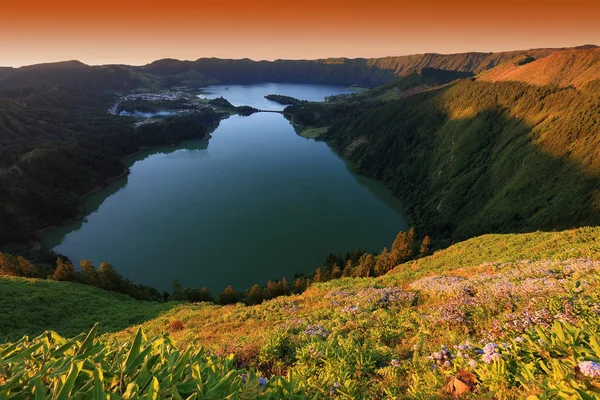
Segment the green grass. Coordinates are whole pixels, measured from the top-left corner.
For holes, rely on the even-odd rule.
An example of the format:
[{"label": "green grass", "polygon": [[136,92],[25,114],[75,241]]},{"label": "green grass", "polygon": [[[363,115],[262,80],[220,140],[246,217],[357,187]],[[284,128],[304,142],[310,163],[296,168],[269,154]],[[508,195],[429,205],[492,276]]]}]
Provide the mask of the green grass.
[{"label": "green grass", "polygon": [[[438,398],[446,395],[448,382],[469,381],[478,389],[470,398],[599,398],[595,388],[600,380],[579,373],[578,364],[584,361],[600,362],[600,315],[597,310],[600,297],[600,228],[583,228],[569,231],[479,236],[428,256],[399,266],[388,274],[377,278],[346,278],[313,285],[302,295],[280,297],[256,306],[199,304],[182,304],[171,307],[142,303],[81,285],[21,279],[2,279],[0,290],[18,301],[2,300],[2,312],[12,304],[19,305],[1,324],[15,320],[14,328],[23,332],[33,328],[27,321],[35,317],[52,329],[53,320],[65,314],[59,325],[84,326],[98,317],[106,334],[86,346],[83,335],[72,341],[47,335],[9,347],[0,345],[0,382],[7,381],[0,395],[35,394],[35,390],[59,393],[74,373],[71,393],[87,398],[100,391],[131,398],[133,392],[144,396],[155,389],[157,398],[186,398],[197,393],[194,398],[366,398]],[[494,361],[489,363],[477,352],[490,342],[498,344]],[[439,353],[443,345],[449,353],[447,366],[431,357]],[[453,347],[469,343],[462,351]],[[127,328],[114,333],[119,324]],[[257,377],[266,378],[262,387]],[[60,312],[52,313],[55,303]]]},{"label": "green grass", "polygon": [[300,131],[300,135],[303,137],[307,138],[311,138],[313,139],[327,133],[328,129],[327,125],[326,127],[308,127]]},{"label": "green grass", "polygon": [[151,302],[137,301],[128,296],[80,284],[47,280],[7,277],[0,277],[0,341],[17,339],[24,335],[37,335],[46,330],[52,330],[66,336],[73,336],[89,329],[97,322],[100,322],[100,332],[114,332],[156,317],[170,308],[174,304],[162,304]]}]

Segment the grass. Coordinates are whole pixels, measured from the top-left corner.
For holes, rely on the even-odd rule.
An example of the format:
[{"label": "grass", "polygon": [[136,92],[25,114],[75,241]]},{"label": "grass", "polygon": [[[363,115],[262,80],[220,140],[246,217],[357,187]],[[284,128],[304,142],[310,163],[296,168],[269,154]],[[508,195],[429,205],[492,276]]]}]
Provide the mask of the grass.
[{"label": "grass", "polygon": [[324,127],[308,127],[301,130],[300,133],[301,136],[307,138],[311,138],[313,139],[327,133],[328,129],[327,125]]},{"label": "grass", "polygon": [[[83,345],[83,335],[72,344],[73,351],[62,358],[74,364],[87,358],[73,389],[83,396],[96,382],[104,391],[122,395],[127,390],[145,394],[154,375],[159,398],[175,397],[174,387],[182,397],[202,389],[194,383],[200,380],[224,398],[230,395],[248,398],[434,398],[461,394],[456,390],[466,390],[466,396],[493,398],[597,398],[598,377],[586,376],[578,367],[582,361],[600,362],[600,316],[597,305],[600,299],[600,228],[583,228],[569,231],[481,236],[456,244],[431,256],[400,265],[388,274],[377,278],[346,278],[313,285],[302,295],[282,297],[255,306],[199,304],[182,304],[169,308],[123,299],[111,292],[97,298],[105,303],[98,310],[74,309],[70,315],[90,314],[74,320],[89,330],[95,317],[102,318],[104,335],[94,341],[97,351],[77,358]],[[42,318],[51,328],[53,301],[42,301],[38,293],[54,292],[63,314],[70,304],[79,305],[83,298],[73,298],[73,292],[92,293],[96,289],[52,282],[18,279],[3,279],[2,293],[12,286],[34,299],[14,302],[24,309],[8,318],[21,323],[12,327],[23,332],[33,327],[23,323],[31,318]],[[50,390],[60,390],[70,369],[62,363],[52,375],[37,367],[28,368],[19,390],[32,392],[37,378]],[[114,372],[134,348],[140,366],[124,373],[125,383],[118,384]],[[23,360],[31,367],[52,356],[37,349]],[[39,338],[16,346],[24,354],[46,339]],[[105,379],[92,382],[92,364],[103,369]],[[5,364],[12,375],[19,371],[17,364]],[[72,324],[65,317],[53,326]],[[49,349],[65,345],[60,338]],[[6,350],[0,345],[0,367]],[[128,320],[134,313],[139,325]],[[130,324],[118,333],[113,328]],[[203,373],[192,372],[197,364]],[[86,299],[89,305],[98,299]],[[28,308],[38,308],[32,315]]]},{"label": "grass", "polygon": [[174,304],[162,304],[135,300],[131,297],[81,284],[35,279],[8,277],[0,277],[0,341],[19,339],[22,335],[37,335],[46,330],[52,330],[66,336],[73,336],[90,329],[96,322],[100,322],[100,332],[115,332],[156,317],[170,308]]}]

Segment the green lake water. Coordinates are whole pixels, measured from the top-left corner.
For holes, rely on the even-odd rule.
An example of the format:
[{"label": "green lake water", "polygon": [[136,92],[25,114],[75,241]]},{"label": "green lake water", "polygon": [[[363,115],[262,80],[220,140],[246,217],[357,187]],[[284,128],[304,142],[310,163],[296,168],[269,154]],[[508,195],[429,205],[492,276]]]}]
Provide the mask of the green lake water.
[{"label": "green lake water", "polygon": [[[149,149],[127,159],[131,173],[85,199],[85,219],[49,230],[44,237],[45,244],[78,264],[81,259],[91,260],[97,265],[103,261],[110,262],[122,274],[135,282],[153,286],[161,290],[170,290],[175,279],[188,287],[208,287],[215,296],[230,283],[237,291],[285,276],[289,281],[297,271],[312,272],[321,264],[327,254],[352,251],[358,246],[369,251],[379,251],[385,246],[389,247],[397,232],[407,227],[401,204],[380,183],[353,173],[345,162],[324,143],[299,137],[282,114],[260,113],[247,117],[234,116],[222,121],[209,140],[188,142],[175,147]],[[277,110],[283,107],[262,97],[270,93],[289,95],[308,100],[321,100],[328,95],[348,92],[346,88],[315,85],[261,84],[246,86],[218,86],[206,88],[206,97],[224,96],[234,104]]]}]

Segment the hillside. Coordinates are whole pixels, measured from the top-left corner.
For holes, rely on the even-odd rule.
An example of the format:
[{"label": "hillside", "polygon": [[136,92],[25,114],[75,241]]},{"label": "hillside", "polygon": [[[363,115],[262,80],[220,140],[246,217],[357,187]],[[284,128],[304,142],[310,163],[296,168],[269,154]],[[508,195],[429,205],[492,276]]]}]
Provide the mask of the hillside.
[{"label": "hillside", "polygon": [[[489,232],[518,232],[555,229],[600,224],[600,160],[597,150],[600,146],[598,132],[600,101],[600,87],[592,84],[582,91],[554,86],[535,86],[520,82],[489,82],[464,79],[441,88],[390,101],[356,102],[351,98],[328,104],[306,104],[286,108],[285,113],[295,124],[314,127],[329,126],[327,134],[320,136],[347,158],[358,172],[382,181],[401,199],[418,230],[438,238],[442,237],[458,240]],[[395,89],[392,83],[359,95],[367,100],[391,100]],[[590,50],[577,50],[586,55]]]},{"label": "hillside", "polygon": [[109,115],[107,111],[114,101],[114,95],[108,92],[93,93],[80,89],[57,84],[41,86],[0,90],[0,246],[10,243],[27,244],[36,230],[77,217],[80,212],[80,197],[104,184],[109,180],[126,172],[122,157],[137,151],[144,146],[176,143],[184,139],[201,138],[208,134],[207,126],[216,124],[220,118],[213,110],[202,110],[181,118],[167,118],[160,124],[145,125],[135,129],[132,118]]},{"label": "hillside", "polygon": [[[422,259],[402,265],[380,278],[346,278],[315,285],[302,295],[283,297],[255,306],[180,305],[153,317],[149,307],[135,318],[152,318],[141,325],[143,335],[135,325],[123,331],[95,338],[96,332],[70,340],[47,334],[11,345],[0,346],[1,396],[52,391],[104,399],[104,393],[145,395],[155,398],[211,398],[379,398],[427,398],[473,392],[475,397],[496,398],[597,398],[595,363],[600,361],[597,303],[600,291],[600,228],[585,228],[561,232],[479,236]],[[0,278],[2,287],[21,291],[24,284],[32,297],[48,294],[51,286],[64,284]],[[109,295],[96,315],[110,312],[112,327],[126,322],[135,311],[122,317],[108,308],[118,302]],[[18,316],[10,319],[14,328],[36,334],[40,328],[26,324]],[[78,304],[76,291],[63,291],[61,304]],[[94,315],[75,320],[83,331],[90,329]],[[1,303],[4,309],[15,305],[28,313],[29,305]],[[65,320],[51,326],[67,333]],[[39,308],[46,307],[51,314],[52,302],[44,302]],[[81,290],[96,294],[95,290],[84,286]],[[68,323],[69,333],[76,323]]]},{"label": "hillside", "polygon": [[540,86],[549,85],[564,87],[572,86],[581,89],[591,82],[600,80],[600,47],[580,50],[566,50],[555,52],[544,58],[532,61],[523,65],[519,65],[519,59],[510,60],[482,73],[478,76],[478,80],[495,82],[504,81],[518,81]]},{"label": "hillside", "polygon": [[48,63],[0,70],[0,89],[7,89],[25,87],[34,87],[52,85],[59,85],[74,90],[80,90],[98,92],[135,90],[143,87],[147,88],[159,86],[157,80],[147,75],[136,72],[122,66],[113,65],[101,66],[90,66],[78,61],[64,61],[66,62]]}]

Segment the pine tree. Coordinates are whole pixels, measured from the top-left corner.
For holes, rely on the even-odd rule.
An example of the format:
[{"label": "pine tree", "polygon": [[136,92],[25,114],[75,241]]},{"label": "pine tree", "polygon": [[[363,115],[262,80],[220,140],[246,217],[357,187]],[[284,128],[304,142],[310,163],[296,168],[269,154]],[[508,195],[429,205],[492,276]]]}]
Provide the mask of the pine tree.
[{"label": "pine tree", "polygon": [[303,293],[306,289],[307,287],[307,281],[301,278],[297,278],[294,287],[294,292],[297,294]]},{"label": "pine tree", "polygon": [[254,305],[259,304],[264,300],[263,296],[263,292],[261,288],[258,284],[255,284],[250,290],[247,297],[247,304],[250,305]]},{"label": "pine tree", "polygon": [[342,274],[342,277],[349,277],[353,276],[354,268],[351,260],[348,260]]},{"label": "pine tree", "polygon": [[392,245],[391,255],[392,259],[392,264],[394,266],[407,261],[410,259],[413,253],[413,249],[415,232],[414,228],[410,228],[409,233],[403,231],[399,232],[394,241]]},{"label": "pine tree", "polygon": [[420,256],[424,256],[427,255],[428,252],[429,254],[430,238],[429,236],[425,236],[421,244],[420,249]]},{"label": "pine tree", "polygon": [[280,295],[288,295],[290,294],[289,285],[286,278],[284,276],[279,283],[279,287]]},{"label": "pine tree", "polygon": [[375,264],[375,257],[371,254],[363,254],[360,259],[358,267],[354,270],[354,276],[359,277],[367,277],[371,275],[371,271]]},{"label": "pine tree", "polygon": [[323,274],[321,267],[318,267],[316,271],[313,280],[315,283],[324,282],[325,282]]},{"label": "pine tree", "polygon": [[339,266],[336,264],[334,264],[333,267],[331,275],[332,279],[338,279],[342,277],[342,273],[343,273]]},{"label": "pine tree", "polygon": [[391,264],[392,264],[391,255],[387,249],[388,248],[384,248],[377,258],[374,268],[374,274],[377,276],[382,275],[386,273],[390,270]]}]

